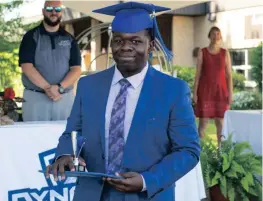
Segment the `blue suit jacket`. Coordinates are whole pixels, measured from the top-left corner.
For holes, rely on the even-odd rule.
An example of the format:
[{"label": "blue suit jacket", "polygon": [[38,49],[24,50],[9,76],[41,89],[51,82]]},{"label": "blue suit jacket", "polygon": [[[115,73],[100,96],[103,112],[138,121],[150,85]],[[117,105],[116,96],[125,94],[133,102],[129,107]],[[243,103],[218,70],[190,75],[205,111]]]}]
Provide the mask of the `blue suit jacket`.
[{"label": "blue suit jacket", "polygon": [[[164,74],[149,66],[136,108],[124,151],[123,160],[123,169],[127,171],[139,172],[144,177],[147,188],[147,192],[132,193],[127,195],[128,200],[139,201],[143,200],[166,201],[174,201],[174,183],[196,166],[199,160],[200,148],[198,135],[195,122],[195,118],[191,104],[190,91],[188,85],[183,81]],[[105,111],[110,88],[114,72],[114,68],[110,68],[102,72],[81,78],[78,83],[77,92],[71,114],[68,120],[65,132],[60,137],[56,155],[72,154],[72,148],[70,135],[71,131],[77,131],[83,135],[87,140],[81,155],[85,160],[87,165],[87,169],[92,172],[105,172]],[[75,190],[74,201],[99,201],[103,188],[104,184],[101,179],[93,178],[80,178]]]}]

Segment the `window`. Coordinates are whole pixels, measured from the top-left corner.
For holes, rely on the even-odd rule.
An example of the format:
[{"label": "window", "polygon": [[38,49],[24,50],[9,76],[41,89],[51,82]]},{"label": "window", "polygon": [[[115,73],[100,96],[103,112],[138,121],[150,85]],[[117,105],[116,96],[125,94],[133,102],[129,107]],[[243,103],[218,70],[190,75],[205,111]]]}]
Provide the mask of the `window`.
[{"label": "window", "polygon": [[245,75],[245,74],[244,70],[241,70],[239,69],[235,71],[239,74]]},{"label": "window", "polygon": [[246,64],[245,59],[246,59],[245,56],[245,51],[243,50],[230,50],[231,61],[233,66],[237,66],[244,65]]}]

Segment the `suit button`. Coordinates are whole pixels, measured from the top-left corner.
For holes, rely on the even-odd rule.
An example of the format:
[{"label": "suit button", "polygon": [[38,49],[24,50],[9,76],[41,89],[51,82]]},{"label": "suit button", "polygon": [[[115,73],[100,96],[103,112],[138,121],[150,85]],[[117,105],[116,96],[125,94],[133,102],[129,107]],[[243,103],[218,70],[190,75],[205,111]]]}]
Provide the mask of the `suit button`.
[{"label": "suit button", "polygon": [[103,161],[105,159],[105,155],[103,153],[102,157]]}]

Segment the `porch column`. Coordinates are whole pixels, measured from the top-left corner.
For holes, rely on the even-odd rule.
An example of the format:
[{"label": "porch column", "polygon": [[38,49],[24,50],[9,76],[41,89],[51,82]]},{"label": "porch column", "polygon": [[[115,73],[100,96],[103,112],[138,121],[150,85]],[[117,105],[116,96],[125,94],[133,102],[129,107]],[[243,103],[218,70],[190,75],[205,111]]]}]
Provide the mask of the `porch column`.
[{"label": "porch column", "polygon": [[[97,67],[96,65],[96,61],[97,60],[93,61],[96,57],[98,55],[101,53],[101,37],[100,30],[93,30],[91,34],[91,45],[90,43],[91,51],[91,60],[92,64],[91,67],[91,71],[96,71]],[[91,27],[95,26],[99,24],[99,23],[100,22],[95,19],[91,19]]]}]

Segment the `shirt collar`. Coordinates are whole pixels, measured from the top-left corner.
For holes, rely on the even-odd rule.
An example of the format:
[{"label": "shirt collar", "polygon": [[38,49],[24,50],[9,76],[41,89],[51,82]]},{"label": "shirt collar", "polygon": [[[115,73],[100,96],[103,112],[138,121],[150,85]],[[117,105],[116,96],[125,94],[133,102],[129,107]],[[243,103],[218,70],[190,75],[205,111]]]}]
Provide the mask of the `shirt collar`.
[{"label": "shirt collar", "polygon": [[[143,68],[141,72],[136,74],[132,76],[127,78],[127,79],[130,83],[132,86],[132,87],[136,89],[143,81],[147,72],[148,68],[148,61],[146,65],[144,68]],[[123,76],[115,65],[115,69],[112,82],[112,86],[117,84],[120,80],[124,78]]]}]

